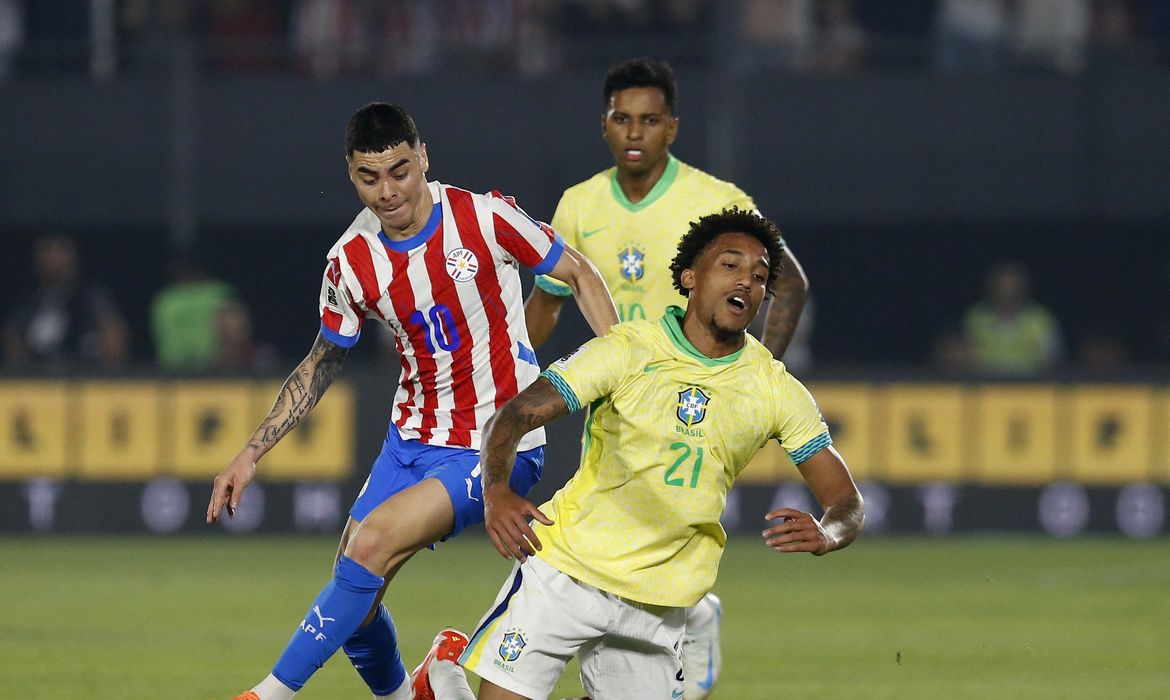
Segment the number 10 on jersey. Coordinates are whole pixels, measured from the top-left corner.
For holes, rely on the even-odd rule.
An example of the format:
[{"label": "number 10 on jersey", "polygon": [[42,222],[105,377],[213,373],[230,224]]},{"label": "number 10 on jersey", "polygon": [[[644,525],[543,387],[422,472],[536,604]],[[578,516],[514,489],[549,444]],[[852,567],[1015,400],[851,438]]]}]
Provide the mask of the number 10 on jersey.
[{"label": "number 10 on jersey", "polygon": [[420,310],[416,310],[410,315],[410,320],[413,324],[422,327],[427,348],[430,353],[434,354],[437,347],[450,353],[460,346],[460,339],[453,314],[447,306],[441,304],[431,307],[426,315]]}]

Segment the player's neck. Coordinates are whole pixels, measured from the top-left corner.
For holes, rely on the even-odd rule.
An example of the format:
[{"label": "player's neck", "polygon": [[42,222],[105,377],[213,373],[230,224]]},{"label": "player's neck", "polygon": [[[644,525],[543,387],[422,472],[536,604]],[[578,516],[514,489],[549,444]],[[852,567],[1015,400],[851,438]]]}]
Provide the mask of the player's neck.
[{"label": "player's neck", "polygon": [[427,186],[415,207],[414,216],[410,225],[403,229],[399,229],[389,225],[385,221],[379,220],[383,231],[390,240],[397,241],[406,240],[416,235],[425,228],[430,218],[432,209],[434,205],[429,186]]},{"label": "player's neck", "polygon": [[623,193],[631,204],[636,204],[642,201],[650,192],[662,177],[667,167],[669,160],[669,156],[665,156],[646,173],[635,174],[618,168],[617,175],[617,181]]},{"label": "player's neck", "polygon": [[680,326],[684,336],[698,352],[709,358],[715,359],[731,355],[744,347],[746,340],[746,332],[732,333],[722,333],[713,328],[711,324],[702,322],[695,314],[687,313],[683,318]]}]

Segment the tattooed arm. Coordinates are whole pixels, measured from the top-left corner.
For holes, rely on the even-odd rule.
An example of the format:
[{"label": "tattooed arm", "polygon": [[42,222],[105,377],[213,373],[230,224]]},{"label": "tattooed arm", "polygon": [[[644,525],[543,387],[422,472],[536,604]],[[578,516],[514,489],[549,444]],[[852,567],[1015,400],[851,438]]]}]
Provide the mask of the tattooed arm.
[{"label": "tattooed arm", "polygon": [[761,340],[777,360],[781,358],[792,339],[807,297],[809,286],[808,280],[802,268],[789,248],[785,247],[782,271],[773,288],[774,295],[768,306]]},{"label": "tattooed arm", "polygon": [[512,490],[509,483],[517,446],[525,434],[569,413],[564,399],[546,378],[540,377],[531,385],[500,408],[485,425],[481,443],[480,461],[483,468],[483,486],[486,529],[500,554],[509,559],[514,557],[521,561],[542,547],[527,520],[533,518],[546,525],[554,524],[536,506]]},{"label": "tattooed arm", "polygon": [[244,491],[254,477],[256,464],[280,439],[297,425],[316,405],[339,372],[348,351],[319,335],[309,353],[285,381],[269,414],[250,437],[245,445],[213,482],[213,491],[207,513],[207,523],[217,522],[222,509],[226,506],[229,517],[233,516]]}]

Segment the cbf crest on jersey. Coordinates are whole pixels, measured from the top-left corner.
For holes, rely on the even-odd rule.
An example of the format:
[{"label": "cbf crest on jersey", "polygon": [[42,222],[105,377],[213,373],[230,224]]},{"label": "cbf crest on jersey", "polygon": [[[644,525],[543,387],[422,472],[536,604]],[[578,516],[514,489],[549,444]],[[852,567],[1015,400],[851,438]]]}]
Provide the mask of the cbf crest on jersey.
[{"label": "cbf crest on jersey", "polygon": [[678,393],[679,400],[676,415],[681,422],[688,427],[702,422],[705,417],[707,405],[710,399],[699,387],[690,387]]},{"label": "cbf crest on jersey", "polygon": [[644,274],[644,253],[630,244],[628,244],[618,255],[620,266],[620,273],[623,278],[631,282],[635,282],[641,279]]},{"label": "cbf crest on jersey", "polygon": [[520,631],[510,631],[504,635],[498,651],[501,659],[506,662],[512,662],[518,659],[526,645],[526,641]]},{"label": "cbf crest on jersey", "polygon": [[464,282],[472,280],[477,273],[479,265],[477,257],[472,251],[466,248],[460,247],[449,252],[446,257],[446,271],[451,278],[458,282]]}]

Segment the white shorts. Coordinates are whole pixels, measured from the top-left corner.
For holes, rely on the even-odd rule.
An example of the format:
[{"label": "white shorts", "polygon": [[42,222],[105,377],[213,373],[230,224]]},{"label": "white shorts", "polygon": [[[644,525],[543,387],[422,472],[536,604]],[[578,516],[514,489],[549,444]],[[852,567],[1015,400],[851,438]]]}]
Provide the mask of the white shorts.
[{"label": "white shorts", "polygon": [[680,651],[687,609],[639,604],[575,580],[535,557],[529,557],[525,563],[517,563],[489,612],[483,617],[460,661],[464,667],[500,687],[536,700],[548,698],[570,658],[578,655],[585,692],[596,700],[628,700],[634,698],[682,698],[683,678]]}]

